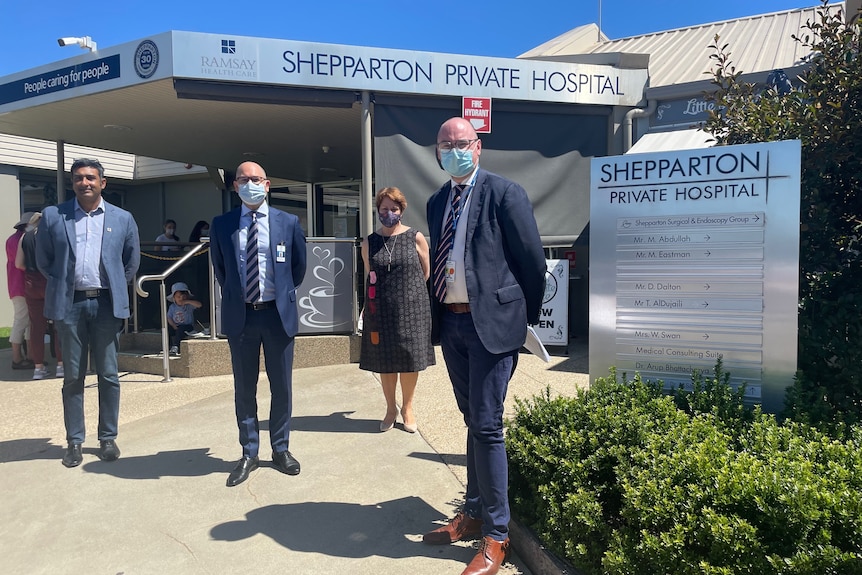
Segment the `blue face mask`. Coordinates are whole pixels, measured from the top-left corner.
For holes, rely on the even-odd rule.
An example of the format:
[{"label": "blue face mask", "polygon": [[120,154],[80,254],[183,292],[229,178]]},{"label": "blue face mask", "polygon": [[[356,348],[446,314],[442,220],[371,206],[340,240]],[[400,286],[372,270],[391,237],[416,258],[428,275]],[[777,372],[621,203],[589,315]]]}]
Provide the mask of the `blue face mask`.
[{"label": "blue face mask", "polygon": [[260,204],[266,199],[266,188],[264,182],[255,183],[250,181],[239,186],[238,190],[238,194],[240,198],[245,204],[253,206]]},{"label": "blue face mask", "polygon": [[452,149],[452,150],[440,152],[440,160],[444,170],[454,177],[462,177],[468,175],[473,171],[475,166],[473,162],[473,151],[470,149],[464,150]]},{"label": "blue face mask", "polygon": [[391,228],[397,225],[401,218],[401,214],[394,212],[388,212],[385,214],[378,214],[378,218],[381,223],[384,227]]}]

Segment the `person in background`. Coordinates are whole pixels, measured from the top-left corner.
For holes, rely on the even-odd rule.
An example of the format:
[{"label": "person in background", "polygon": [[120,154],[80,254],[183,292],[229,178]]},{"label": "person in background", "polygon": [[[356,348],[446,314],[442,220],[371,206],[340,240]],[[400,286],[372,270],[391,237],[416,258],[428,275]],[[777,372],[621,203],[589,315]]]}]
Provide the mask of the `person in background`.
[{"label": "person in background", "polygon": [[398,188],[386,187],[377,194],[376,203],[381,227],[362,241],[361,252],[367,276],[360,360],[360,369],[379,373],[387,408],[386,414],[380,424],[380,431],[385,432],[393,427],[397,417],[396,388],[400,378],[402,395],[401,415],[405,432],[416,433],[417,426],[413,410],[413,399],[419,372],[436,362],[431,340],[431,323],[430,304],[426,283],[430,273],[428,245],[422,233],[401,223],[401,218],[407,206],[406,198]]},{"label": "person in background", "polygon": [[274,468],[288,475],[300,474],[300,464],[289,450],[292,403],[292,374],[295,337],[298,331],[299,319],[296,301],[296,289],[304,279],[306,268],[306,241],[298,217],[269,206],[266,200],[270,184],[262,167],[255,162],[244,162],[237,167],[234,188],[242,202],[240,207],[213,219],[211,233],[210,254],[215,276],[222,289],[222,329],[228,340],[234,377],[236,414],[242,457],[227,478],[226,485],[232,487],[244,482],[259,465],[260,430],[256,399],[261,345],[271,392],[269,431]]},{"label": "person in background", "polygon": [[[15,232],[7,238],[6,244],[7,264],[7,284],[9,296],[13,305],[13,321],[9,339],[12,349],[12,368],[16,370],[33,369],[35,363],[24,354],[25,336],[29,326],[28,311],[25,295],[25,273],[16,267],[15,262],[19,244],[34,212],[28,212],[23,214],[19,220],[14,226]],[[31,349],[28,341],[27,350]]]},{"label": "person in background", "polygon": [[201,237],[209,237],[209,222],[201,220],[195,224],[189,237],[188,242],[194,244],[199,243]]},{"label": "person in background", "polygon": [[61,205],[45,207],[36,240],[36,256],[38,269],[47,279],[44,316],[52,320],[60,335],[65,361],[65,371],[62,390],[67,446],[62,462],[65,467],[76,467],[82,463],[82,445],[85,439],[84,400],[84,385],[87,357],[92,349],[98,380],[99,410],[98,426],[99,458],[103,461],[114,461],[121,455],[117,443],[120,391],[117,358],[123,321],[130,316],[129,287],[140,264],[140,244],[137,224],[130,213],[105,201],[101,194],[107,183],[101,163],[93,159],[76,159],[71,165],[71,179],[75,197]]},{"label": "person in background", "polygon": [[502,418],[508,383],[516,367],[519,349],[526,341],[527,325],[539,323],[546,267],[542,243],[529,199],[521,185],[479,168],[482,144],[469,120],[457,117],[444,121],[437,134],[436,159],[451,178],[426,202],[432,260],[432,333],[440,342],[456,401],[467,426],[467,482],[464,509],[446,525],[424,535],[423,541],[428,544],[448,544],[463,539],[482,537],[478,551],[462,575],[495,575],[499,570],[509,549],[508,471]]},{"label": "person in background", "polygon": [[[15,262],[17,268],[24,271],[25,277],[25,296],[28,309],[30,325],[30,340],[33,345],[29,351],[34,364],[33,380],[40,380],[48,377],[48,372],[44,362],[45,351],[44,338],[48,328],[48,321],[44,315],[45,291],[47,280],[38,269],[36,259],[36,238],[42,214],[37,211],[30,219],[27,229],[19,244]],[[64,378],[64,369],[62,353],[62,347],[56,337],[52,337],[53,352],[57,361],[55,374],[57,378]]]},{"label": "person in background", "polygon": [[173,331],[169,353],[173,356],[179,356],[179,345],[189,332],[194,331],[194,310],[199,308],[203,305],[199,301],[192,299],[193,295],[185,282],[175,282],[171,288],[171,295],[166,297],[171,304],[167,311],[167,321]]},{"label": "person in background", "polygon": [[[158,236],[155,240],[155,242],[166,244],[179,243],[179,238],[176,234],[176,222],[171,219],[167,219],[164,224],[164,233]],[[164,245],[157,248],[157,250],[166,251],[178,251],[180,247],[172,245]]]}]

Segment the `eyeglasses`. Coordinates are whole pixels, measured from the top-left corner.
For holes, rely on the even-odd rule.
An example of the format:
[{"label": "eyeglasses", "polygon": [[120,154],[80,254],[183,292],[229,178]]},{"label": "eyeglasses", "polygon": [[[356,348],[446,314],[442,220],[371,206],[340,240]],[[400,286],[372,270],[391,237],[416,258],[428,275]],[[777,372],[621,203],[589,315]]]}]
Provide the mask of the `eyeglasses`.
[{"label": "eyeglasses", "polygon": [[475,139],[464,140],[448,141],[443,141],[437,142],[437,148],[441,151],[449,151],[456,149],[463,151],[469,149],[473,144],[479,140],[478,138]]},{"label": "eyeglasses", "polygon": [[237,177],[235,180],[238,184],[243,185],[250,181],[256,184],[266,181],[266,177],[256,176],[250,177]]}]

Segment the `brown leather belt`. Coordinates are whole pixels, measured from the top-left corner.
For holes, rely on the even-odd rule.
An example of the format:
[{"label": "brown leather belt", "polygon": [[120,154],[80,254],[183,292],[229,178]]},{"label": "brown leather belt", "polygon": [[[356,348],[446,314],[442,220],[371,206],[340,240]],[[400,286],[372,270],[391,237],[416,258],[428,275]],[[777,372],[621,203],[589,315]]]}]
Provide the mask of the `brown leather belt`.
[{"label": "brown leather belt", "polygon": [[254,311],[276,308],[276,302],[273,300],[269,301],[265,301],[252,303],[246,303],[246,309]]},{"label": "brown leather belt", "polygon": [[467,303],[448,303],[444,304],[446,309],[451,312],[458,314],[469,313],[471,312],[470,305]]}]

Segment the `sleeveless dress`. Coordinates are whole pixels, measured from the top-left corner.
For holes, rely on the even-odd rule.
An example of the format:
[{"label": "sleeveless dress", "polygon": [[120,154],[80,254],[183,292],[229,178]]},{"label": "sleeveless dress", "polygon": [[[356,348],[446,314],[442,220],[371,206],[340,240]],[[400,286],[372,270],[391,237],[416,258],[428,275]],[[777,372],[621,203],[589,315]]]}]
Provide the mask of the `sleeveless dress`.
[{"label": "sleeveless dress", "polygon": [[436,362],[431,340],[431,316],[429,295],[416,248],[416,230],[412,228],[404,232],[387,238],[375,232],[368,237],[369,272],[375,272],[374,285],[366,275],[366,291],[359,369],[381,373],[404,373],[420,371]]}]

